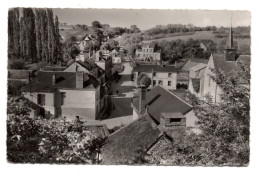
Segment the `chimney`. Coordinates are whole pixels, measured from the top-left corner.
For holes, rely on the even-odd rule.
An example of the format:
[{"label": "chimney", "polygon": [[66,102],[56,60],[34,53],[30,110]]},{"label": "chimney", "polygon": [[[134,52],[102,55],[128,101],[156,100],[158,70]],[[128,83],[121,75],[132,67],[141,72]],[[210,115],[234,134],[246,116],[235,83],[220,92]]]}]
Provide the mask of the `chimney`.
[{"label": "chimney", "polygon": [[31,82],[31,73],[29,71],[28,78],[28,82]]},{"label": "chimney", "polygon": [[82,90],[83,87],[84,79],[83,75],[84,77],[84,72],[83,71],[81,72],[76,72],[76,88],[81,88]]},{"label": "chimney", "polygon": [[55,85],[56,83],[56,74],[53,74],[52,77],[52,85]]},{"label": "chimney", "polygon": [[139,113],[141,113],[141,111],[145,109],[146,97],[146,88],[143,86],[140,87],[140,91],[139,106]]},{"label": "chimney", "polygon": [[146,105],[145,108],[145,114],[148,114],[149,105]]}]

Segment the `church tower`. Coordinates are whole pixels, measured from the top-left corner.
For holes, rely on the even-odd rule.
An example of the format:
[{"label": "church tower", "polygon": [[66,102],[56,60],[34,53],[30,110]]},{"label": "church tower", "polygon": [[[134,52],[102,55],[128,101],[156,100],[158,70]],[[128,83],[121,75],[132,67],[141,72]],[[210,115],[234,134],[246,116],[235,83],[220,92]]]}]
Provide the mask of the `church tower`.
[{"label": "church tower", "polygon": [[226,61],[236,61],[237,56],[236,52],[236,48],[234,47],[233,38],[232,23],[232,19],[231,22],[231,27],[230,27],[228,39],[226,44],[225,55]]}]

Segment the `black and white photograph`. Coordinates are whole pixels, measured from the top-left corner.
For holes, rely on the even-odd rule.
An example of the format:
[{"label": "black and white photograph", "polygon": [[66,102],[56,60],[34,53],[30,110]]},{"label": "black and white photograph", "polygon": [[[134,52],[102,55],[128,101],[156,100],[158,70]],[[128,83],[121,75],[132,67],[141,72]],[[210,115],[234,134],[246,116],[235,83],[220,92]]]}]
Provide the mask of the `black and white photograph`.
[{"label": "black and white photograph", "polygon": [[191,167],[248,167],[250,163],[251,103],[251,68],[253,60],[251,45],[252,40],[251,21],[252,14],[250,10],[221,9],[217,10],[195,9],[158,9],[90,8],[61,8],[29,6],[25,7],[13,6],[6,11],[7,23],[6,33],[7,37],[6,61],[7,89],[6,111],[3,115],[6,127],[6,150],[5,157],[7,164],[20,165],[36,164],[69,165],[112,165],[172,167],[184,166]]}]

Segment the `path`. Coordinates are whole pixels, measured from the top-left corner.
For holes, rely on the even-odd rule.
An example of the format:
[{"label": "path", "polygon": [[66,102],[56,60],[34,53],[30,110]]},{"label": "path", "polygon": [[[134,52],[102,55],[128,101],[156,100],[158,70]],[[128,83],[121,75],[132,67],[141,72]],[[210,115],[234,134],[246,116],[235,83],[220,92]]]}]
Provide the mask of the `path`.
[{"label": "path", "polygon": [[131,72],[133,68],[131,67],[129,62],[125,62],[121,64],[124,65],[124,70],[121,74],[120,72],[121,77],[117,83],[113,82],[111,86],[111,88],[114,95],[115,93],[117,89],[119,93],[118,96],[115,95],[112,96],[112,101],[114,102],[115,108],[108,117],[109,118],[101,121],[90,121],[86,123],[89,124],[106,124],[109,129],[110,129],[116,126],[120,126],[121,124],[125,125],[129,123],[133,120],[133,110],[131,107],[132,97],[133,95],[134,83],[131,79]]}]

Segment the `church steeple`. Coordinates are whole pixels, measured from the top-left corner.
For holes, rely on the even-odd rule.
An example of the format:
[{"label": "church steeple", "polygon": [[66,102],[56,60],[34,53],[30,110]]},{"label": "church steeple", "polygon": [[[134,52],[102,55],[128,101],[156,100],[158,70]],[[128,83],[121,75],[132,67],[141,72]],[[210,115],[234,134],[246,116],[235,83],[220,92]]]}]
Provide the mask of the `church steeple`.
[{"label": "church steeple", "polygon": [[228,39],[226,44],[225,55],[226,61],[236,61],[237,54],[236,53],[236,48],[234,47],[233,38],[232,23],[232,17],[231,20],[231,25],[230,27]]},{"label": "church steeple", "polygon": [[231,19],[231,24],[229,32],[229,34],[226,46],[227,49],[231,49],[234,48],[233,41],[233,37],[232,24],[232,17]]}]

